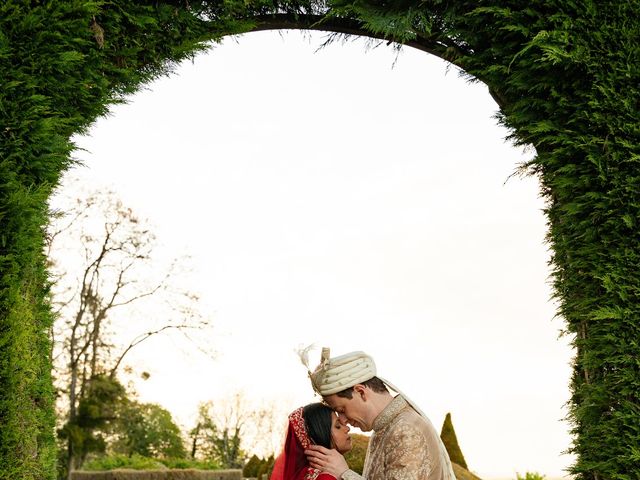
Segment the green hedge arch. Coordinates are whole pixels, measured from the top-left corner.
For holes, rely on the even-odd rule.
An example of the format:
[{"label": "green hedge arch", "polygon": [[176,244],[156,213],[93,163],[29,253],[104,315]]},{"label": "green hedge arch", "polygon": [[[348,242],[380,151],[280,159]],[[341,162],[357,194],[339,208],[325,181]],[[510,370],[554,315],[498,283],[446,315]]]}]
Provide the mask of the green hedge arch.
[{"label": "green hedge arch", "polygon": [[639,0],[492,1],[419,0],[4,0],[0,5],[0,337],[0,479],[54,479],[55,473],[54,417],[47,332],[53,319],[47,302],[46,262],[42,252],[47,198],[72,160],[70,136],[84,130],[113,104],[157,76],[168,73],[173,65],[227,35],[266,29],[320,29],[341,34],[366,36],[415,47],[459,66],[469,77],[485,83],[499,106],[499,120],[510,130],[516,143],[534,146],[538,155],[525,169],[539,177],[546,200],[555,296],[576,352],[569,405],[574,439],[570,449],[577,457],[571,471],[583,479],[640,479],[640,250],[639,45]]}]

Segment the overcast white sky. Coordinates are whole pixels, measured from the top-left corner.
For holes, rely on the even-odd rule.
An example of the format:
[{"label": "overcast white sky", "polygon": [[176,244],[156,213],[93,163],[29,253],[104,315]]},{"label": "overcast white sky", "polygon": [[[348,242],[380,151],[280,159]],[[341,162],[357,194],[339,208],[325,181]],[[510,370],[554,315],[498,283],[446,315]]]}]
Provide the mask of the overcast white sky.
[{"label": "overcast white sky", "polygon": [[515,472],[534,471],[560,477],[572,459],[560,453],[570,445],[563,405],[568,401],[571,351],[558,332],[563,326],[550,299],[548,251],[544,241],[546,227],[536,178],[509,178],[518,164],[531,156],[503,141],[508,132],[492,118],[497,108],[483,84],[469,84],[441,61],[422,52],[405,48],[397,60],[390,46],[367,50],[365,41],[334,45],[315,53],[324,36],[317,34],[263,32],[232,39],[183,65],[171,77],[158,80],[76,140],[86,167],[73,171],[88,187],[111,187],[142,216],[150,219],[167,253],[192,255],[195,268],[191,279],[216,327],[209,341],[219,354],[215,361],[175,348],[170,340],[154,340],[129,359],[152,374],[150,379],[138,386],[142,399],[163,404],[184,426],[191,426],[199,401],[220,398],[242,388],[249,398],[277,400],[284,412],[314,400],[304,369],[292,351],[302,343],[331,347],[334,355],[362,349],[375,357],[379,372],[414,398],[438,428],[449,411],[469,468],[483,478],[515,478]]}]

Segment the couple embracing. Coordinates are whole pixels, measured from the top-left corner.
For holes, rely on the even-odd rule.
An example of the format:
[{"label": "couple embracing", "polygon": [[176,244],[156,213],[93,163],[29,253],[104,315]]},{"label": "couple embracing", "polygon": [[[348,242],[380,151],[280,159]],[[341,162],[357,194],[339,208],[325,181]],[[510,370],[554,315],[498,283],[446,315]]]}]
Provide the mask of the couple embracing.
[{"label": "couple embracing", "polygon": [[[445,448],[429,419],[402,392],[393,398],[387,386],[396,392],[401,392],[389,382],[377,376],[375,363],[370,356],[360,351],[330,358],[329,349],[323,347],[320,365],[309,375],[313,388],[323,399],[323,403],[314,403],[297,409],[289,415],[289,426],[283,451],[276,460],[270,480],[456,480]],[[342,454],[350,450],[349,425],[364,431],[373,431],[368,447],[362,476],[350,470]]]}]

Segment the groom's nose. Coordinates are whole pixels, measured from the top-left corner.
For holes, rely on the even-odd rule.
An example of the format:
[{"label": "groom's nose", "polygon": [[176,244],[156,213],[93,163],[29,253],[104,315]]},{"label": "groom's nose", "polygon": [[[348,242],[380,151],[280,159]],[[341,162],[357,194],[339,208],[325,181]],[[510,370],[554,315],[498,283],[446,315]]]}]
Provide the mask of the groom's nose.
[{"label": "groom's nose", "polygon": [[348,422],[348,418],[346,417],[344,413],[339,413],[338,416],[338,418],[341,424],[346,426]]}]

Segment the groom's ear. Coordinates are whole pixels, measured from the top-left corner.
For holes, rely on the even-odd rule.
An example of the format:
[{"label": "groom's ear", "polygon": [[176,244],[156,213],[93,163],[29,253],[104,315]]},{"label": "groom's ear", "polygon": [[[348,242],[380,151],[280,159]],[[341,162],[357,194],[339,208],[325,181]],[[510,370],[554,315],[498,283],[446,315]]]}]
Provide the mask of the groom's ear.
[{"label": "groom's ear", "polygon": [[367,397],[367,388],[362,384],[357,384],[353,386],[353,389],[354,395],[358,396],[361,400],[366,401]]}]

